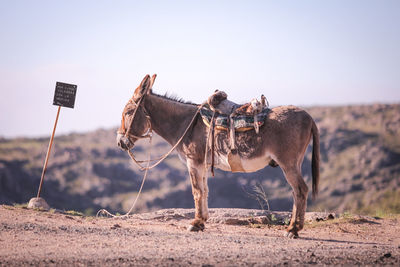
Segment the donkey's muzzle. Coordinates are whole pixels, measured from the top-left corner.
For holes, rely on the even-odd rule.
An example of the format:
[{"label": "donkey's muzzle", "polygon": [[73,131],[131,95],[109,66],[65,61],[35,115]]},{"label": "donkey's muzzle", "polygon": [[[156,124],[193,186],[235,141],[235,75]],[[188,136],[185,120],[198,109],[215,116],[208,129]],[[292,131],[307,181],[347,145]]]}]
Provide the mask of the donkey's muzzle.
[{"label": "donkey's muzzle", "polygon": [[118,147],[125,151],[132,149],[134,145],[127,137],[121,134],[117,134],[117,143]]}]

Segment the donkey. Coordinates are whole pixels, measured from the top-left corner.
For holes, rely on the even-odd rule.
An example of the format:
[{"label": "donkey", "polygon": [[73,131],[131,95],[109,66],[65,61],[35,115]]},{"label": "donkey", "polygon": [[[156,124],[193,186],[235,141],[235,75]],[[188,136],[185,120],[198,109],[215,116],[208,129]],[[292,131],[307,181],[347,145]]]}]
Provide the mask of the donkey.
[{"label": "donkey", "polygon": [[[179,157],[187,166],[191,183],[195,206],[195,217],[189,227],[190,231],[202,231],[209,216],[208,205],[208,187],[207,183],[208,167],[204,160],[211,158],[206,155],[208,128],[198,113],[199,105],[188,103],[165,96],[158,95],[152,92],[152,88],[156,75],[150,76],[146,75],[123,110],[121,125],[117,134],[117,142],[119,147],[126,151],[131,150],[138,139],[146,137],[153,130],[170,144],[176,147]],[[298,232],[303,228],[308,194],[308,188],[301,174],[301,167],[306,151],[312,136],[313,140],[312,159],[312,188],[313,198],[318,193],[319,173],[319,135],[317,127],[314,121],[308,113],[301,109],[293,106],[284,106],[272,108],[258,134],[253,130],[236,133],[235,142],[241,172],[254,172],[263,168],[268,165],[275,166],[279,165],[292,189],[294,201],[291,220],[285,235],[291,238],[298,238]],[[215,167],[225,171],[231,171],[235,169],[229,164],[228,159],[232,151],[229,146],[229,131],[215,130]]]}]

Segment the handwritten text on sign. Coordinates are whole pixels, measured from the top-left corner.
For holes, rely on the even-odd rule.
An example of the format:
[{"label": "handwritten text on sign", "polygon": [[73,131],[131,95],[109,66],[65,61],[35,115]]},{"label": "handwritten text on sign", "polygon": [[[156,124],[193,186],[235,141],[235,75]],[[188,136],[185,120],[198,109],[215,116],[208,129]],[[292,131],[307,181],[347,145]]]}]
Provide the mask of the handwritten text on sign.
[{"label": "handwritten text on sign", "polygon": [[56,82],[55,95],[54,93],[53,105],[56,105],[65,107],[74,108],[75,99],[76,95],[77,85],[69,84],[60,82]]}]

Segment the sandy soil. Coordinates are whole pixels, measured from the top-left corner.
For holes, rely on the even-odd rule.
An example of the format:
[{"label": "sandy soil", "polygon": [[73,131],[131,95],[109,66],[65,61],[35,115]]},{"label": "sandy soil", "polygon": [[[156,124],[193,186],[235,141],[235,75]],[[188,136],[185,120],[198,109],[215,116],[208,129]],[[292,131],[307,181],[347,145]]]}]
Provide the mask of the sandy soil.
[{"label": "sandy soil", "polygon": [[29,210],[22,208],[2,205],[0,209],[0,266],[42,265],[91,265],[102,266],[107,265],[172,266],[187,265],[202,266],[232,266],[249,265],[254,266],[277,265],[334,265],[340,264],[353,265],[400,265],[400,216],[384,219],[355,216],[345,219],[337,219],[315,222],[327,216],[308,213],[306,217],[313,221],[308,223],[298,239],[289,239],[282,236],[285,226],[264,224],[268,222],[276,223],[287,220],[288,213],[277,213],[265,215],[262,211],[227,209],[212,209],[210,222],[204,232],[193,233],[186,230],[194,210],[164,210],[152,213],[131,216],[127,219],[85,217],[57,212],[48,212]]}]

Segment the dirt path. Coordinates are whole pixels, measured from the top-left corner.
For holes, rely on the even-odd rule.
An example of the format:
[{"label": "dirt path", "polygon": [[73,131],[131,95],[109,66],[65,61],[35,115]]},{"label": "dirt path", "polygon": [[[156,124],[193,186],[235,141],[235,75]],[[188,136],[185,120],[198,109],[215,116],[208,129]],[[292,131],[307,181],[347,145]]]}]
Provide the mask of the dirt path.
[{"label": "dirt path", "polygon": [[[300,239],[289,239],[282,237],[284,225],[264,225],[267,221],[275,223],[287,220],[287,213],[275,213],[266,217],[262,211],[227,209],[212,209],[210,222],[204,232],[193,233],[186,230],[193,214],[193,210],[163,210],[158,212],[133,216],[126,220],[75,216],[56,212],[43,212],[2,205],[0,209],[0,266],[43,265],[94,265],[99,266],[108,265],[175,266],[179,265],[210,266],[267,265],[320,264],[345,264],[380,265],[387,264],[400,265],[400,216],[389,219],[377,219],[366,217],[356,217],[309,223],[301,233]],[[306,214],[311,218],[321,218],[318,214]]]}]

